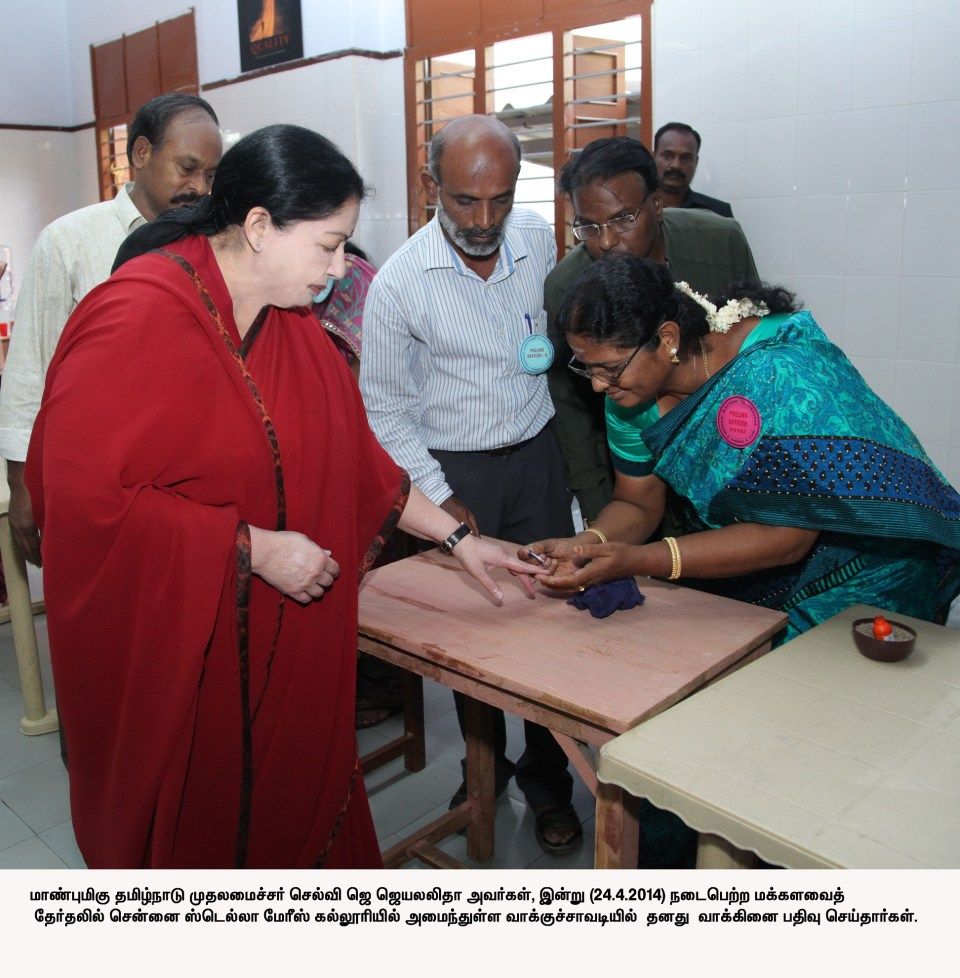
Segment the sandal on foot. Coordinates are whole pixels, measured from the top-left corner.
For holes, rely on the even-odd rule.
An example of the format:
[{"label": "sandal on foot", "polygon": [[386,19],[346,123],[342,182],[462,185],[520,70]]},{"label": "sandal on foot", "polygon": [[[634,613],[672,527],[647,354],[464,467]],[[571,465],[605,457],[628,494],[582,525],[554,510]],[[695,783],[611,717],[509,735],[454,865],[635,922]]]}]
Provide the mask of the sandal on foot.
[{"label": "sandal on foot", "polygon": [[373,707],[362,707],[358,706],[355,713],[355,730],[367,729],[377,725],[383,722],[393,715],[394,711],[385,708]]},{"label": "sandal on foot", "polygon": [[[583,831],[580,821],[572,805],[568,803],[559,805],[546,806],[535,810],[535,835],[537,843],[545,853],[560,856],[576,852],[583,844]],[[551,843],[546,837],[546,833],[553,829],[567,830],[572,833],[565,843]]]}]

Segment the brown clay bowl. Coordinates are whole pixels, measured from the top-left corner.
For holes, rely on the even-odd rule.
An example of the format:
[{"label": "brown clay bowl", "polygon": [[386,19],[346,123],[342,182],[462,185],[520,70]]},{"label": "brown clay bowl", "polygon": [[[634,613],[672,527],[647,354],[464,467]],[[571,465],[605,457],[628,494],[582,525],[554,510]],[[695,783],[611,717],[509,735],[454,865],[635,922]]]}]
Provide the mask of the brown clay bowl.
[{"label": "brown clay bowl", "polygon": [[887,619],[892,627],[897,638],[888,641],[875,638],[872,633],[873,618],[864,618],[853,621],[852,628],[853,639],[859,652],[868,658],[883,662],[895,662],[903,660],[913,651],[916,640],[916,633],[912,628],[892,619]]}]

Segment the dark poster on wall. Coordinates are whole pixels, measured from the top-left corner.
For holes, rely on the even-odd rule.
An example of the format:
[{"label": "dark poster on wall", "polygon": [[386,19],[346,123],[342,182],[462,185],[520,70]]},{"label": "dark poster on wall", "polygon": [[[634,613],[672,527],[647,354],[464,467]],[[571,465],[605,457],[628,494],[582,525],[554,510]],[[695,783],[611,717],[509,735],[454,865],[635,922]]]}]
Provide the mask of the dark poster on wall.
[{"label": "dark poster on wall", "polygon": [[301,58],[303,54],[301,7],[300,0],[237,0],[238,12],[241,73]]}]

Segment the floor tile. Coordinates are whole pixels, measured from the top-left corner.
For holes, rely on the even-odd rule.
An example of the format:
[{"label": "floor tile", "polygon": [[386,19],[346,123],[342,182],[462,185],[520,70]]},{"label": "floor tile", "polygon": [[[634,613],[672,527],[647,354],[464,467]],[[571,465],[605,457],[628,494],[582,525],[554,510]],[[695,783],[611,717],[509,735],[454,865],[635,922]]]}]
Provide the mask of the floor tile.
[{"label": "floor tile", "polygon": [[65,863],[49,848],[38,838],[34,837],[0,853],[0,869],[65,869]]},{"label": "floor tile", "polygon": [[16,702],[0,706],[0,779],[59,755],[59,737],[56,732],[34,736],[25,736],[20,729],[20,722],[23,715],[23,706],[18,693]]},{"label": "floor tile", "polygon": [[34,836],[33,831],[7,806],[0,802],[0,851],[5,850]]},{"label": "floor tile", "polygon": [[7,806],[36,832],[42,832],[62,823],[70,817],[67,773],[59,756],[16,772],[0,780],[0,798]]},{"label": "floor tile", "polygon": [[460,783],[460,775],[451,769],[439,764],[428,765],[422,772],[413,773],[403,770],[402,761],[398,759],[375,772],[366,780],[371,809],[378,835],[382,838],[396,833],[432,809],[447,804]]},{"label": "floor tile", "polygon": [[79,869],[85,869],[86,865],[82,855],[77,845],[71,821],[68,820],[50,829],[39,834],[40,839],[70,868]]}]

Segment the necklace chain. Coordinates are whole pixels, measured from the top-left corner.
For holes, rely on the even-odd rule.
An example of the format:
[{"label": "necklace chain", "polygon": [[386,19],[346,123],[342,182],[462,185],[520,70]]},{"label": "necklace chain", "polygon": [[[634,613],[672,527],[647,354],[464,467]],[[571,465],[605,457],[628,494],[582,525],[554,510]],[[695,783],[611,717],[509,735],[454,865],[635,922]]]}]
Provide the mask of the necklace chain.
[{"label": "necklace chain", "polygon": [[709,379],[711,375],[709,367],[707,353],[702,338],[698,340],[699,342],[704,367],[705,379]]}]

